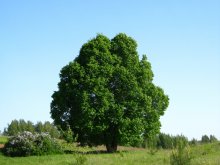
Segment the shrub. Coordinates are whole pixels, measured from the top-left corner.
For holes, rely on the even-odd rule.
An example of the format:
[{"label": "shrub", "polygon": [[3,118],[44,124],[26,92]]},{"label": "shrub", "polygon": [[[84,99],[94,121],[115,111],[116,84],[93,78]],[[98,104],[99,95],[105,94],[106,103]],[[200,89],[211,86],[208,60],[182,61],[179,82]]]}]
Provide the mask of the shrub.
[{"label": "shrub", "polygon": [[34,148],[33,142],[32,140],[34,137],[32,133],[26,131],[22,133],[9,139],[10,140],[6,143],[4,148],[3,151],[4,154],[10,156],[27,156],[31,155]]},{"label": "shrub", "polygon": [[61,148],[55,140],[50,137],[50,135],[44,133],[38,134],[33,134],[30,132],[25,131],[23,132],[10,138],[9,140],[5,145],[3,152],[5,155],[14,157],[15,156],[21,156],[40,155],[53,154],[57,153],[61,153],[63,152]]},{"label": "shrub", "polygon": [[75,161],[74,165],[82,165],[86,164],[87,158],[83,155],[79,155],[77,156],[76,157],[76,163]]},{"label": "shrub", "polygon": [[66,131],[62,131],[63,137],[67,142],[67,143],[71,143],[75,141],[75,139],[73,137],[73,133],[69,125]]},{"label": "shrub", "polygon": [[190,149],[188,145],[183,141],[185,140],[179,140],[177,144],[177,148],[176,149],[172,151],[170,158],[170,164],[173,165],[190,165],[191,163],[191,159],[192,159],[190,155]]},{"label": "shrub", "polygon": [[34,142],[35,147],[34,152],[33,154],[36,155],[46,155],[51,154],[62,153],[62,149],[60,145],[54,140],[56,139],[51,138],[50,135],[49,135],[45,133],[40,133],[42,134],[37,134],[37,135]]}]

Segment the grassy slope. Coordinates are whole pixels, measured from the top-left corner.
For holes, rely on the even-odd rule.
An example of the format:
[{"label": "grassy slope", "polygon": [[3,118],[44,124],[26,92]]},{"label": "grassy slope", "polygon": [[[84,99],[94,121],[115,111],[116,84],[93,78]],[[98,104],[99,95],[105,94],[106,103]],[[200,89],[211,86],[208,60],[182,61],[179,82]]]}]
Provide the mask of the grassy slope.
[{"label": "grassy slope", "polygon": [[[97,150],[103,150],[103,147],[95,148],[92,149],[90,148],[74,147],[76,146],[64,144],[65,148],[74,153],[70,154],[56,155],[42,156],[40,157],[36,156],[16,158],[5,157],[0,152],[0,165],[27,165],[25,164],[32,165],[40,165],[44,164],[49,165],[69,165],[78,164],[83,164],[78,161],[83,159],[87,159],[85,164],[92,165],[119,165],[123,164],[130,165],[136,164],[155,165],[169,165],[169,156],[171,152],[170,150],[160,150],[153,155],[147,150],[141,149],[130,148],[122,147],[120,148],[120,152],[112,154],[103,153],[99,153],[83,154],[84,153],[93,152]],[[191,155],[193,156],[192,163],[194,165],[220,165],[220,143],[210,144],[198,145],[194,147],[191,147]],[[128,151],[122,151],[126,149]]]}]

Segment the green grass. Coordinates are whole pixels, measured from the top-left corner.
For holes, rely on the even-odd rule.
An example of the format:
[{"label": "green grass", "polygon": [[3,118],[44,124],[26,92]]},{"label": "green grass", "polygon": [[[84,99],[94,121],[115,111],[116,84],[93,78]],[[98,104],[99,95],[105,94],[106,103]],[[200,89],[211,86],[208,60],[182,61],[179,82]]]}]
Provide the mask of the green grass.
[{"label": "green grass", "polygon": [[31,165],[40,165],[44,164],[49,165],[66,165],[64,164],[70,165],[77,164],[77,161],[79,157],[79,155],[82,155],[86,160],[85,164],[92,165],[118,165],[125,164],[129,165],[138,164],[149,164],[154,165],[165,164],[169,164],[169,154],[165,152],[161,152],[153,156],[149,154],[145,151],[131,151],[126,153],[104,154],[89,154],[85,155],[81,154],[74,154],[54,155],[37,157],[37,156],[26,157],[16,158],[11,158],[0,155],[0,164],[3,165],[22,165],[26,164]]},{"label": "green grass", "polygon": [[[44,164],[49,165],[67,165],[82,164],[83,162],[87,165],[119,165],[123,164],[128,165],[138,164],[151,165],[169,165],[171,150],[159,150],[155,153],[151,154],[150,150],[133,148],[121,147],[119,148],[119,152],[112,154],[101,152],[95,152],[98,151],[102,151],[105,149],[103,146],[96,148],[81,147],[77,147],[74,145],[70,145],[62,142],[64,147],[71,153],[69,154],[57,155],[39,156],[23,157],[19,157],[13,158],[4,156],[0,152],[0,165],[12,165],[10,164],[17,165],[40,165]],[[208,144],[198,145],[191,148],[191,154],[193,158],[192,161],[192,165],[220,165],[220,143],[214,143],[212,144]]]},{"label": "green grass", "polygon": [[4,144],[8,141],[8,137],[4,136],[0,136],[0,144]]},{"label": "green grass", "polygon": [[220,165],[220,142],[218,142],[214,143],[202,144],[192,147],[191,151],[193,159],[192,160],[193,165]]}]

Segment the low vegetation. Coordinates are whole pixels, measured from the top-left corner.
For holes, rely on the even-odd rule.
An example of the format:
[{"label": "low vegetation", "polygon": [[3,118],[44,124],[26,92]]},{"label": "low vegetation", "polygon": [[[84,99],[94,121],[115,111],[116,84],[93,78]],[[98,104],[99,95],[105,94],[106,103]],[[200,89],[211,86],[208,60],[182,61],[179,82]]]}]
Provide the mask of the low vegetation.
[{"label": "low vegetation", "polygon": [[[58,129],[52,124],[48,122],[43,123],[39,122],[36,125],[32,124],[33,127],[30,127],[32,122],[27,122],[21,119],[22,120],[13,120],[5,130],[4,135],[10,135],[14,132],[14,136],[0,136],[0,164],[10,165],[13,164],[26,164],[35,165],[40,164],[57,165],[65,164],[69,165],[106,164],[106,165],[111,164],[130,164],[169,165],[220,165],[220,143],[214,135],[203,135],[200,140],[194,139],[190,141],[183,135],[172,136],[172,135],[161,133],[155,136],[151,136],[151,138],[146,139],[141,143],[136,143],[136,145],[132,147],[128,145],[118,147],[118,151],[114,153],[108,153],[106,150],[104,145],[95,147],[93,146],[83,145],[77,142],[77,136],[75,136],[69,126],[65,132],[60,128]],[[51,132],[53,136],[54,129],[56,132],[57,138],[51,137]],[[32,128],[32,132],[28,131]]]},{"label": "low vegetation", "polygon": [[63,151],[61,147],[56,141],[55,139],[51,138],[49,134],[44,133],[38,134],[33,134],[30,132],[25,131],[23,132],[10,138],[9,139],[6,143],[2,151],[7,156],[15,157],[22,156],[41,155],[55,154],[59,153],[63,153]]},{"label": "low vegetation", "polygon": [[170,156],[170,164],[173,165],[190,165],[191,163],[191,159],[192,159],[190,151],[190,148],[187,143],[184,142],[186,141],[180,140],[179,140],[176,147],[172,152]]},{"label": "low vegetation", "polygon": [[[59,145],[61,145],[63,150],[64,150],[65,154],[46,155],[42,156],[15,157],[9,157],[4,155],[3,152],[0,152],[0,164],[5,165],[12,165],[10,164],[21,165],[25,164],[36,165],[44,164],[51,165],[62,165],[60,164],[74,165],[81,164],[90,165],[94,164],[99,165],[105,164],[106,165],[114,164],[119,165],[123,164],[130,165],[136,164],[155,165],[167,165],[171,164],[176,165],[186,164],[195,165],[220,165],[220,143],[219,141],[203,143],[199,141],[195,144],[187,144],[181,141],[177,143],[177,147],[172,149],[166,149],[158,148],[153,150],[156,151],[152,153],[151,151],[153,147],[142,148],[132,147],[127,147],[119,146],[118,152],[114,153],[107,153],[104,146],[90,147],[87,146],[83,147],[80,146],[76,143],[68,143],[64,140],[58,140]],[[7,145],[7,137],[0,137],[1,144],[6,143]]]}]

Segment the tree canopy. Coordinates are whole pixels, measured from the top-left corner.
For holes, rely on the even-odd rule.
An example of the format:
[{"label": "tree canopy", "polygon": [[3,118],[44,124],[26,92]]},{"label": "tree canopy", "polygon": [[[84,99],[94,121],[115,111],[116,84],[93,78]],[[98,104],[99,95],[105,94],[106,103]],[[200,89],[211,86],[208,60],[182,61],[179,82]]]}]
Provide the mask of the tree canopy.
[{"label": "tree canopy", "polygon": [[135,40],[125,34],[121,33],[110,40],[106,36],[99,34],[81,47],[79,54],[75,59],[61,69],[60,76],[60,81],[58,84],[58,90],[53,93],[51,105],[51,115],[54,120],[55,124],[60,126],[64,130],[70,126],[75,136],[77,134],[77,140],[80,144],[95,145],[105,144],[108,152],[113,152],[117,150],[117,145],[121,144],[134,145],[142,141],[144,138],[152,136],[158,133],[161,125],[159,120],[168,106],[169,102],[168,96],[164,94],[163,89],[153,84],[153,73],[151,69],[151,65],[148,61],[145,54],[140,61],[137,49],[137,44]]}]

